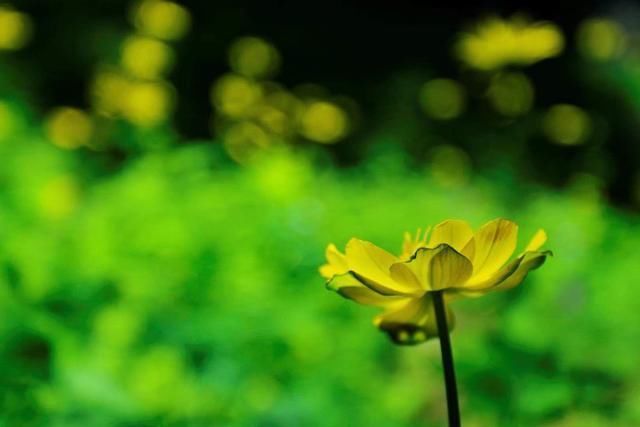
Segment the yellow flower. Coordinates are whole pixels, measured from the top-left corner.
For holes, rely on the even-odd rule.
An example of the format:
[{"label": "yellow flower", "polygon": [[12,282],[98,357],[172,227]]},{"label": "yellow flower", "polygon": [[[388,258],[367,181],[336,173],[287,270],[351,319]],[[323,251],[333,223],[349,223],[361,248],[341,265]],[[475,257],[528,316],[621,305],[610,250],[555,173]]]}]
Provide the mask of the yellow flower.
[{"label": "yellow flower", "polygon": [[459,220],[447,220],[426,231],[423,235],[419,229],[415,237],[405,233],[402,254],[397,257],[369,242],[354,238],[348,241],[344,255],[331,243],[326,250],[327,263],[320,268],[320,273],[328,279],[327,288],[361,304],[383,308],[385,312],[375,317],[374,324],[387,333],[393,341],[399,344],[416,344],[438,335],[433,303],[433,292],[441,290],[447,309],[447,324],[451,330],[454,323],[453,314],[446,303],[460,296],[479,296],[494,290],[512,289],[523,281],[530,270],[540,267],[551,253],[539,250],[548,238],[543,230],[538,230],[520,255],[508,262],[516,248],[518,227],[515,223],[504,219],[496,219],[487,223],[474,233],[466,222]]},{"label": "yellow flower", "polygon": [[558,26],[548,22],[532,22],[520,16],[515,16],[510,19],[490,18],[478,24],[473,31],[461,35],[455,47],[457,55],[464,63],[475,69],[488,71],[501,68],[508,65],[527,65],[559,55],[564,47],[564,37]]}]

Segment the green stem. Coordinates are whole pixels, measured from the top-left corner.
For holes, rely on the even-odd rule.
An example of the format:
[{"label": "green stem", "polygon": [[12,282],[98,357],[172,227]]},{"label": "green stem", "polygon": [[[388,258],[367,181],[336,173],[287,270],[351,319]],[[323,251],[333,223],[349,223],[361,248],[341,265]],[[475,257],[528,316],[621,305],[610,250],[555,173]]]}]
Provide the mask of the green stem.
[{"label": "green stem", "polygon": [[453,359],[445,309],[442,291],[436,291],[432,293],[439,337],[441,350],[441,355],[444,375],[448,412],[449,427],[461,427],[457,388]]}]

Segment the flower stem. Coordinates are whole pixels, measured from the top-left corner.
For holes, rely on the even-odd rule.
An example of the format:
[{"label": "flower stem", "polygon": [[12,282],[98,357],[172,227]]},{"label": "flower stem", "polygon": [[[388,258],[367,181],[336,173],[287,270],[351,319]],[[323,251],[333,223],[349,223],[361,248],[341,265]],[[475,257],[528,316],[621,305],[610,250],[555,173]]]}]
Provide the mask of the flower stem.
[{"label": "flower stem", "polygon": [[442,362],[444,373],[448,413],[449,427],[460,427],[461,424],[456,381],[452,352],[442,291],[436,291],[432,293],[440,343]]}]

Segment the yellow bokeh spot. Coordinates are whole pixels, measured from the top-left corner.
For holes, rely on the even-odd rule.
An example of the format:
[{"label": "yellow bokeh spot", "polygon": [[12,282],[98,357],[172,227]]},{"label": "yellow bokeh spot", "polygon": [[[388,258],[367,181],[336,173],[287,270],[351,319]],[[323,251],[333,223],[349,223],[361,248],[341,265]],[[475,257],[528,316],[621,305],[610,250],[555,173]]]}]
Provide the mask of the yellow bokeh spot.
[{"label": "yellow bokeh spot", "polygon": [[272,141],[269,135],[259,126],[251,122],[243,121],[231,125],[224,133],[223,138],[224,146],[231,157],[236,161],[240,163],[245,163],[252,160],[259,151],[271,145]]},{"label": "yellow bokeh spot", "polygon": [[602,201],[603,188],[604,188],[602,180],[596,176],[588,173],[574,173],[569,181],[568,190],[569,195],[577,202],[580,204],[582,209],[591,211],[595,208],[596,210]]},{"label": "yellow bokeh spot", "polygon": [[173,52],[169,46],[163,42],[153,38],[141,36],[131,36],[125,40],[122,49],[121,63],[124,69],[131,75],[137,78],[146,79],[156,79],[162,76],[171,66],[173,62]]},{"label": "yellow bokeh spot", "polygon": [[257,121],[266,129],[274,134],[283,136],[289,133],[290,129],[290,121],[287,115],[282,111],[269,105],[261,105],[257,110],[255,114]]},{"label": "yellow bokeh spot", "polygon": [[128,96],[129,90],[130,80],[121,74],[116,72],[108,71],[102,71],[96,77],[91,88],[91,95],[93,107],[98,114],[109,116],[117,115],[121,113],[123,100]]},{"label": "yellow bokeh spot", "polygon": [[25,46],[31,37],[32,31],[32,23],[30,17],[25,14],[15,10],[9,6],[4,5],[0,5],[0,50],[18,50]]},{"label": "yellow bokeh spot", "polygon": [[548,138],[555,143],[563,145],[577,145],[583,143],[589,136],[591,129],[591,123],[588,114],[583,110],[576,106],[565,104],[559,104],[550,108],[545,115],[543,121],[543,129]]},{"label": "yellow bokeh spot", "polygon": [[478,24],[474,31],[461,35],[455,47],[457,55],[468,66],[481,70],[490,70],[497,69],[510,64],[521,65],[528,65],[560,54],[564,47],[564,38],[559,28],[554,24],[547,22],[536,22],[532,23],[520,17],[516,16],[510,19],[492,18]]},{"label": "yellow bokeh spot", "polygon": [[125,119],[136,125],[143,127],[150,127],[161,123],[167,120],[173,108],[174,99],[172,87],[167,84],[158,82],[136,82],[129,85],[129,91],[123,100],[122,109],[122,113]]},{"label": "yellow bokeh spot", "polygon": [[326,101],[311,101],[304,109],[300,118],[300,132],[306,138],[313,141],[326,144],[334,143],[346,136],[349,126],[347,114],[341,108],[334,104]]},{"label": "yellow bokeh spot", "polygon": [[256,106],[260,101],[262,97],[262,89],[254,82],[241,76],[232,74],[221,77],[214,85],[211,92],[211,98],[214,105],[219,111],[228,116],[236,118],[248,115]]},{"label": "yellow bokeh spot", "polygon": [[252,78],[259,78],[270,77],[278,70],[280,63],[280,55],[274,46],[262,39],[255,37],[243,37],[232,44],[229,53],[229,60],[232,70],[239,74]]},{"label": "yellow bokeh spot", "polygon": [[58,220],[68,217],[76,208],[79,201],[79,187],[74,177],[70,175],[63,175],[52,179],[46,183],[40,190],[38,197],[40,209],[44,217],[54,220]]},{"label": "yellow bokeh spot", "polygon": [[444,187],[454,187],[466,184],[468,182],[470,173],[470,160],[466,152],[454,146],[448,145],[442,145],[434,148],[431,154],[430,171],[431,175],[436,182]]},{"label": "yellow bokeh spot", "polygon": [[298,114],[301,110],[303,106],[302,101],[292,94],[284,90],[279,90],[268,94],[265,101],[268,105],[272,106],[277,109],[284,112],[290,116],[294,116]]},{"label": "yellow bokeh spot", "polygon": [[434,79],[424,84],[421,89],[419,96],[422,108],[429,117],[440,120],[448,120],[459,116],[465,108],[465,95],[463,87],[456,81],[449,79]]},{"label": "yellow bokeh spot", "polygon": [[90,116],[83,111],[75,108],[67,107],[61,107],[54,110],[47,119],[46,124],[46,132],[48,137],[53,144],[64,149],[75,149],[89,143],[92,137],[94,128],[93,122]]},{"label": "yellow bokeh spot", "polygon": [[181,38],[186,34],[190,27],[191,19],[189,12],[183,7],[173,2],[161,0],[143,0],[134,11],[133,20],[136,27],[141,33],[164,40],[176,40]]},{"label": "yellow bokeh spot", "polygon": [[626,45],[626,35],[622,27],[616,22],[610,19],[598,18],[585,20],[578,29],[577,36],[577,42],[578,48],[583,55],[591,59],[601,61],[605,61],[617,57],[623,52]]},{"label": "yellow bokeh spot", "polygon": [[487,96],[494,109],[500,114],[511,117],[522,115],[530,111],[532,107],[534,98],[534,91],[533,86],[528,78],[522,73],[511,72],[498,74],[494,76],[487,92]]}]

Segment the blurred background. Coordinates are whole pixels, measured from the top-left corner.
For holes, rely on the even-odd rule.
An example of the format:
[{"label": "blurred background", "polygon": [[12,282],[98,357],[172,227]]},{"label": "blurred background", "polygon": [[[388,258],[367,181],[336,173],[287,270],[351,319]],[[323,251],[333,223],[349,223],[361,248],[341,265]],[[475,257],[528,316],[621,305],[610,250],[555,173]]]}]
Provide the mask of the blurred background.
[{"label": "blurred background", "polygon": [[342,247],[352,235],[373,241],[393,252],[399,251],[402,233],[452,217],[470,220],[476,227],[499,215],[520,223],[521,249],[539,226],[546,228],[555,257],[514,291],[454,303],[458,322],[453,336],[465,426],[640,426],[640,263],[640,7],[632,1],[590,1],[555,5],[478,2],[470,7],[399,4],[393,8],[320,2],[144,1],[65,1],[15,0],[0,4],[0,426],[440,426],[446,416],[438,344],[434,340],[418,347],[396,347],[370,324],[376,310],[360,307],[325,290],[317,270],[329,241]]}]

